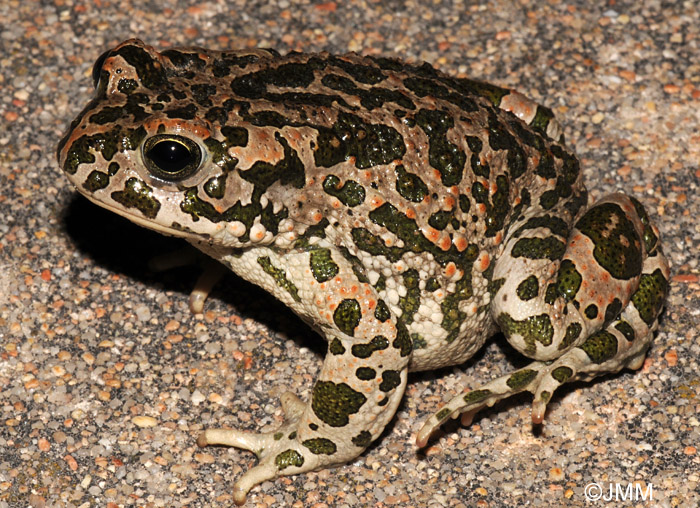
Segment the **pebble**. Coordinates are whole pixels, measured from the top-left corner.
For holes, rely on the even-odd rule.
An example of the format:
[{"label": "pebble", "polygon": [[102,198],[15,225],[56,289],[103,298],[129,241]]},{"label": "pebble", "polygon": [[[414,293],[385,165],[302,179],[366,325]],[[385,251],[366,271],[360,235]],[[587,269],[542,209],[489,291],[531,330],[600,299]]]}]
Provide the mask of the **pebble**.
[{"label": "pebble", "polygon": [[148,416],[139,415],[132,418],[132,422],[139,427],[144,428],[148,428],[156,426],[158,422],[156,418]]}]

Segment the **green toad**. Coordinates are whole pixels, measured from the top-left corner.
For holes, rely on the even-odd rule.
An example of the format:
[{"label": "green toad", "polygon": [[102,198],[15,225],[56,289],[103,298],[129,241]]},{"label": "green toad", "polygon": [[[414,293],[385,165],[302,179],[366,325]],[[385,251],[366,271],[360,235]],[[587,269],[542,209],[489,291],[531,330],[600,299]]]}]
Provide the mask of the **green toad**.
[{"label": "green toad", "polygon": [[458,365],[471,357],[499,328],[516,350],[533,360],[529,365],[454,399],[425,423],[416,440],[423,447],[434,429],[460,412],[467,423],[478,409],[522,391],[533,393],[532,420],[540,423],[554,391],[563,383],[641,366],[667,292],[669,271],[656,231],[639,201],[618,193],[589,206],[578,159],[566,148],[551,111],[508,89],[443,74],[429,65],[412,66],[393,59],[292,53],[284,57],[271,50],[212,51],[199,48],[177,48],[161,52],[132,39],[104,54],[94,66],[96,95],[72,124],[57,149],[60,166],[77,189],[94,202],[141,225],[185,239],[247,280],[262,286],[318,329],[328,341],[328,352],[307,404],[288,393],[281,398],[287,421],[276,432],[261,434],[232,430],[206,430],[198,439],[199,445],[223,444],[255,451],[261,462],[235,482],[235,502],[244,503],[247,491],[267,479],[345,463],[359,456],[391,420],[405,390],[408,372]]}]

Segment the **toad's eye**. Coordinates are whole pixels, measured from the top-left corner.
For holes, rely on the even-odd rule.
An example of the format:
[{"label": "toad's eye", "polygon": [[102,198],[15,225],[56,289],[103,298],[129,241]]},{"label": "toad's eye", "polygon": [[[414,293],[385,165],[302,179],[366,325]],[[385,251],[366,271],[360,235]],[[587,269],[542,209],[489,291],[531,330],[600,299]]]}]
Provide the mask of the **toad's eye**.
[{"label": "toad's eye", "polygon": [[202,153],[197,143],[183,136],[164,134],[159,134],[147,139],[143,146],[143,159],[149,172],[155,177],[167,181],[180,181],[194,174],[200,166],[202,159]]}]

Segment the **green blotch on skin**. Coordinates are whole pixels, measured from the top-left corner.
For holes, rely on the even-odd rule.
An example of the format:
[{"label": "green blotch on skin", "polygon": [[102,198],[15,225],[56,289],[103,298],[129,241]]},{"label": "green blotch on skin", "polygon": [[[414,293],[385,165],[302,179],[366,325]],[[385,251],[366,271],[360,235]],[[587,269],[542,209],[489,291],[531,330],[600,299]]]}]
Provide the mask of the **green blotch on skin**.
[{"label": "green blotch on skin", "polygon": [[376,372],[373,368],[365,367],[361,367],[356,370],[355,374],[358,379],[365,381],[371,380],[376,377]]},{"label": "green blotch on skin", "polygon": [[589,209],[576,224],[576,228],[591,239],[594,245],[593,255],[597,262],[616,279],[628,280],[639,275],[642,270],[642,252],[640,246],[640,242],[633,224],[628,218],[620,206],[614,203],[603,203]]},{"label": "green blotch on skin", "polygon": [[339,199],[345,206],[354,207],[363,203],[366,195],[364,187],[353,180],[347,180],[344,185],[340,186],[340,179],[334,175],[328,175],[323,182],[323,188],[326,193]]},{"label": "green blotch on skin", "polygon": [[427,342],[426,340],[421,334],[417,333],[411,333],[410,336],[412,343],[413,350],[422,349],[426,348],[427,346]]},{"label": "green blotch on skin", "polygon": [[[475,111],[479,108],[471,96],[475,94],[480,95],[476,90],[484,90],[474,82],[469,80],[453,78],[448,76],[438,74],[429,64],[425,64],[419,67],[411,66],[407,67],[416,75],[404,79],[403,82],[406,87],[420,97],[424,97],[428,95],[450,102],[456,105],[465,112],[471,112]],[[406,65],[402,64],[404,72],[406,69]]]},{"label": "green blotch on skin", "polygon": [[277,432],[273,435],[273,439],[277,441],[283,438],[283,433],[281,432]]},{"label": "green blotch on skin", "polygon": [[451,410],[447,408],[443,408],[436,413],[435,416],[436,419],[441,422],[450,416],[450,415],[452,411]]},{"label": "green blotch on skin", "polygon": [[368,344],[356,344],[352,346],[351,351],[352,355],[358,358],[365,359],[370,357],[374,351],[386,349],[389,345],[388,339],[384,336],[378,335],[373,338]]},{"label": "green blotch on skin", "polygon": [[436,278],[432,277],[426,282],[425,290],[429,292],[433,292],[440,288],[440,285]]},{"label": "green blotch on skin", "polygon": [[523,369],[514,373],[507,379],[506,383],[511,389],[516,390],[520,390],[525,389],[526,386],[537,377],[537,371],[530,369]]},{"label": "green blotch on skin", "polygon": [[325,67],[325,63],[316,58],[310,58],[306,63],[296,62],[283,64],[273,68],[264,68],[258,71],[244,74],[232,80],[230,86],[232,91],[239,96],[251,99],[260,99],[266,95],[269,86],[282,88],[305,89],[312,83],[315,78],[314,70]]},{"label": "green blotch on skin", "polygon": [[655,248],[658,242],[658,238],[655,233],[645,209],[641,203],[636,199],[630,196],[630,198],[641,221],[644,227],[643,234],[643,240],[646,252],[651,253]]},{"label": "green blotch on skin", "polygon": [[342,427],[348,424],[350,415],[357,413],[367,399],[363,394],[353,389],[345,383],[341,383],[337,384],[329,381],[318,381],[314,387],[312,397],[312,401],[311,405],[315,415],[323,422],[333,427]]},{"label": "green blotch on skin", "polygon": [[361,311],[359,303],[354,299],[343,299],[335,310],[333,317],[334,322],[340,331],[350,336],[354,336],[354,330],[358,325],[361,319]]},{"label": "green blotch on skin", "polygon": [[405,325],[410,325],[413,321],[413,317],[420,306],[420,297],[419,280],[420,282],[418,271],[414,269],[410,269],[403,273],[403,279],[406,290],[406,295],[402,297],[399,297],[398,305],[402,312],[401,318]]},{"label": "green blotch on skin", "polygon": [[460,194],[459,197],[459,207],[461,211],[465,214],[468,214],[471,207],[471,202],[468,196],[464,194]]},{"label": "green blotch on skin", "polygon": [[611,333],[604,331],[600,331],[588,338],[578,347],[584,351],[585,351],[591,361],[596,364],[601,364],[613,358],[617,352],[617,339]]},{"label": "green blotch on skin", "polygon": [[[105,161],[111,161],[117,152],[132,151],[137,149],[147,134],[143,127],[132,129],[125,129],[121,127],[116,127],[108,131],[89,136],[82,136],[72,142],[66,156],[63,168],[65,172],[71,175],[75,174],[81,164],[91,164],[97,161],[94,153],[100,153]],[[68,140],[64,137],[59,145],[60,150]]]},{"label": "green blotch on skin", "polygon": [[467,78],[457,78],[447,77],[449,82],[453,83],[458,90],[464,93],[475,94],[480,96],[490,101],[495,106],[499,106],[503,97],[510,94],[510,90],[485,82],[472,80]]},{"label": "green blotch on skin", "polygon": [[553,236],[543,238],[522,238],[517,241],[511,252],[512,257],[524,257],[528,259],[547,259],[553,261],[561,258],[565,251],[566,247],[565,243]]},{"label": "green blotch on skin", "polygon": [[560,197],[555,190],[548,190],[543,193],[540,198],[540,206],[545,210],[550,210],[556,206],[559,201]]},{"label": "green blotch on skin", "polygon": [[[546,135],[548,125],[555,120],[553,112],[550,109],[538,104],[535,117],[532,120],[529,125],[536,130],[540,132],[544,135]],[[563,133],[558,140],[554,140],[562,144],[564,143],[564,138]]]},{"label": "green blotch on skin", "polygon": [[324,282],[336,276],[339,271],[338,265],[332,260],[331,253],[329,249],[322,248],[311,251],[310,256],[310,265],[311,271],[315,279],[320,283]]},{"label": "green blotch on skin", "polygon": [[201,106],[207,108],[211,107],[212,103],[211,96],[214,96],[216,94],[217,90],[216,86],[209,84],[192,84],[190,88],[192,92],[192,97],[194,101]]},{"label": "green blotch on skin", "polygon": [[488,128],[488,138],[491,149],[495,151],[502,150],[506,150],[506,166],[508,169],[511,180],[515,180],[524,174],[527,169],[527,157],[521,146],[521,141],[517,138],[507,129],[505,124],[496,114],[491,112],[489,115]]},{"label": "green blotch on skin", "polygon": [[382,275],[381,274],[374,285],[374,288],[378,291],[384,291],[386,288],[386,278]]},{"label": "green blotch on skin", "polygon": [[536,174],[541,177],[547,180],[553,179],[557,177],[556,169],[554,163],[554,159],[551,153],[544,151],[541,154],[539,162],[535,170]]},{"label": "green blotch on skin", "polygon": [[198,109],[194,102],[187,105],[180,107],[172,108],[165,110],[165,114],[168,118],[175,119],[179,119],[190,120],[194,119],[197,113]]},{"label": "green blotch on skin", "polygon": [[307,250],[308,246],[308,239],[314,237],[324,239],[326,235],[325,229],[329,226],[329,222],[327,218],[323,218],[318,224],[314,225],[308,227],[295,243],[295,248]]},{"label": "green blotch on skin", "polygon": [[558,217],[549,215],[540,215],[529,219],[521,226],[513,232],[512,237],[520,237],[524,231],[533,229],[546,228],[554,234],[563,238],[568,238],[569,232],[568,224],[562,219]]},{"label": "green blotch on skin", "polygon": [[332,56],[329,59],[329,63],[343,70],[355,80],[365,84],[374,85],[379,83],[385,79],[386,75],[377,67],[349,62],[338,57]]},{"label": "green blotch on skin", "polygon": [[482,183],[477,181],[472,184],[471,191],[472,195],[477,203],[487,203],[488,199],[488,191]]},{"label": "green blotch on skin", "polygon": [[395,169],[397,177],[395,184],[398,193],[404,198],[412,202],[418,203],[422,202],[425,197],[429,193],[427,185],[423,181],[418,175],[406,171],[403,165],[398,165]]},{"label": "green blotch on skin", "polygon": [[292,440],[296,439],[297,433],[295,430],[288,435],[288,439],[291,440]]},{"label": "green blotch on skin", "polygon": [[138,83],[136,80],[124,78],[120,78],[117,84],[117,88],[120,93],[127,95],[131,93],[138,88]]},{"label": "green blotch on skin", "polygon": [[225,141],[220,141],[213,138],[209,137],[203,140],[203,144],[206,146],[211,162],[220,167],[224,175],[234,170],[238,164],[238,160],[233,157],[229,154],[229,148],[236,145],[230,145]]},{"label": "green blotch on skin", "polygon": [[334,90],[337,90],[360,97],[360,103],[366,109],[370,110],[381,107],[387,102],[393,102],[398,105],[407,109],[411,110],[415,109],[415,105],[407,96],[396,90],[380,87],[372,87],[368,89],[360,88],[350,79],[337,74],[328,74],[322,78],[322,84]]},{"label": "green blotch on skin", "polygon": [[505,283],[505,278],[500,278],[498,279],[494,279],[489,282],[488,286],[488,290],[492,297],[494,297]]},{"label": "green blotch on skin", "polygon": [[579,211],[587,206],[588,198],[588,194],[585,189],[581,189],[575,193],[573,197],[568,200],[564,206],[571,216],[574,217],[579,213]]},{"label": "green blotch on skin", "polygon": [[584,311],[584,315],[589,319],[593,319],[597,318],[599,312],[598,308],[595,304],[591,304],[586,307]]},{"label": "green blotch on skin", "polygon": [[428,222],[429,225],[434,228],[441,231],[445,229],[450,221],[452,217],[452,213],[447,211],[438,211],[429,217]]},{"label": "green blotch on skin", "polygon": [[453,262],[471,276],[471,271],[478,247],[472,243],[465,251],[460,251],[453,245],[445,252],[423,235],[415,220],[408,217],[394,206],[387,202],[369,213],[370,220],[379,226],[387,229],[396,235],[404,243],[403,247],[387,247],[381,238],[362,228],[353,228],[350,233],[357,247],[373,255],[382,255],[392,262],[398,261],[407,252],[419,253],[424,252],[430,253],[438,264],[445,267],[449,262]]},{"label": "green blotch on skin", "polygon": [[570,367],[562,366],[555,369],[551,372],[552,377],[560,383],[563,383],[570,379],[573,374],[573,371]]},{"label": "green blotch on skin", "polygon": [[527,188],[522,187],[520,193],[520,202],[512,208],[512,216],[514,219],[521,220],[525,219],[524,218],[522,211],[531,205],[531,197],[530,193]]},{"label": "green blotch on skin", "polygon": [[397,334],[392,344],[392,346],[400,351],[400,356],[405,357],[410,355],[413,349],[413,347],[410,336],[405,325],[403,321],[399,321],[396,326],[397,330]]},{"label": "green blotch on skin", "polygon": [[398,261],[401,257],[404,251],[409,249],[404,249],[397,247],[387,247],[381,238],[374,235],[364,228],[353,228],[351,233],[354,243],[362,250],[369,253],[374,256],[382,255],[393,262]]},{"label": "green blotch on skin", "polygon": [[358,447],[365,448],[370,444],[372,439],[371,434],[367,431],[361,431],[357,436],[353,437],[351,441],[354,445]]},{"label": "green blotch on skin", "polygon": [[225,192],[226,176],[220,176],[211,178],[204,184],[203,188],[206,194],[210,197],[216,199],[220,199],[224,197]]},{"label": "green blotch on skin", "polygon": [[270,258],[266,256],[257,258],[257,261],[264,271],[274,279],[278,286],[286,290],[292,297],[296,301],[300,303],[301,299],[298,293],[298,289],[295,284],[288,279],[284,270],[276,267],[272,263]]},{"label": "green blotch on skin", "polygon": [[365,169],[382,164],[387,164],[404,156],[406,149],[403,138],[397,130],[387,125],[366,123],[360,117],[344,112],[339,112],[336,123],[330,128],[318,127],[317,147],[314,153],[314,161],[317,166],[324,167],[331,167],[351,157],[355,157],[355,166],[359,169]]},{"label": "green blotch on skin", "polygon": [[447,139],[447,133],[454,125],[454,120],[451,116],[444,112],[436,110],[421,109],[415,116],[415,120],[429,139],[429,164],[440,172],[442,184],[448,187],[456,185],[462,180],[466,157],[465,153]]},{"label": "green blotch on skin", "polygon": [[128,208],[136,208],[146,217],[153,220],[157,215],[161,205],[153,196],[152,188],[142,181],[136,178],[132,177],[125,182],[125,187],[123,191],[116,191],[111,193],[111,198]]},{"label": "green blotch on skin", "polygon": [[622,302],[618,298],[614,298],[612,302],[606,307],[604,321],[604,328],[608,324],[614,320],[619,316],[622,309]]},{"label": "green blotch on skin", "polygon": [[[551,283],[546,287],[545,293],[544,302],[551,305],[561,296],[558,292],[556,283]],[[574,306],[578,304],[578,302],[574,302]]]},{"label": "green blotch on skin", "polygon": [[565,335],[562,341],[558,347],[558,350],[562,351],[568,348],[577,340],[580,335],[582,331],[582,327],[580,323],[575,322],[568,325]]},{"label": "green blotch on skin", "polygon": [[479,155],[483,147],[481,139],[475,136],[466,136],[465,138],[470,150],[472,154],[470,158],[470,164],[473,172],[476,176],[480,176],[488,179],[490,175],[490,168],[487,162],[482,162],[481,158]]},{"label": "green blotch on skin", "polygon": [[574,299],[580,288],[582,281],[582,275],[576,268],[575,264],[570,259],[564,259],[561,263],[558,273],[556,285],[556,293],[562,296],[568,303]]},{"label": "green blotch on skin", "polygon": [[167,79],[166,73],[164,68],[156,63],[156,61],[150,53],[143,48],[138,46],[129,44],[121,47],[116,51],[111,51],[110,56],[114,56],[119,55],[129,64],[134,67],[138,75],[138,79],[142,86],[152,89],[157,89],[162,88]]},{"label": "green blotch on skin", "polygon": [[390,311],[386,303],[381,299],[379,299],[375,308],[374,317],[381,322],[385,322],[390,319],[391,315]]},{"label": "green blotch on skin", "polygon": [[241,127],[229,126],[225,126],[221,128],[221,132],[225,139],[226,143],[226,147],[239,146],[247,146],[249,137],[248,129]]},{"label": "green blotch on skin", "polygon": [[342,344],[339,339],[335,338],[330,342],[329,347],[329,352],[334,355],[340,355],[344,354],[346,350],[344,346]]},{"label": "green blotch on skin", "polygon": [[640,277],[639,286],[633,295],[631,300],[643,321],[649,326],[652,326],[662,307],[668,291],[668,282],[659,268],[651,274],[644,274]]},{"label": "green blotch on skin", "polygon": [[488,237],[494,237],[498,232],[503,230],[506,218],[510,210],[510,183],[507,177],[503,175],[499,175],[496,179],[496,192],[493,193],[490,203],[486,203],[487,212],[485,221],[486,225],[486,230],[485,235]]},{"label": "green blotch on skin", "polygon": [[105,188],[109,185],[110,175],[101,171],[93,170],[86,179],[83,184],[83,188],[91,192]]},{"label": "green blotch on skin", "polygon": [[536,276],[532,275],[526,279],[521,282],[518,286],[516,292],[520,300],[526,301],[530,300],[534,298],[538,295],[539,288],[539,284]]},{"label": "green blotch on skin", "polygon": [[636,336],[635,332],[632,326],[626,321],[621,320],[613,326],[624,336],[626,340],[630,342],[634,340]]},{"label": "green blotch on skin", "polygon": [[302,455],[295,450],[289,449],[282,452],[275,457],[275,464],[280,472],[281,471],[289,467],[300,467],[304,464],[304,459]]},{"label": "green blotch on skin", "polygon": [[337,449],[336,445],[331,440],[324,438],[312,438],[314,439],[309,439],[302,442],[302,446],[303,445],[310,450],[313,454],[318,455],[324,454],[325,455],[331,455],[335,453]]},{"label": "green blotch on skin", "polygon": [[512,318],[506,313],[501,313],[498,317],[497,321],[506,337],[518,334],[522,336],[526,346],[526,353],[530,354],[534,354],[536,350],[536,342],[540,342],[543,346],[547,346],[551,345],[554,331],[549,314],[542,314],[524,319],[519,321]]},{"label": "green blotch on skin", "polygon": [[379,386],[379,389],[384,392],[388,392],[399,386],[401,383],[400,372],[393,370],[387,370],[382,373],[382,381]]},{"label": "green blotch on skin", "polygon": [[283,185],[288,185],[296,189],[300,189],[304,187],[305,183],[305,167],[298,154],[278,132],[274,138],[282,145],[284,152],[284,157],[274,165],[264,161],[256,161],[249,169],[240,172],[241,178],[255,185],[255,189],[254,194],[263,192],[274,183],[278,181]]},{"label": "green blotch on skin", "polygon": [[469,392],[463,396],[463,400],[467,406],[479,403],[488,398],[492,393],[489,389],[481,389],[480,390],[476,390]]}]

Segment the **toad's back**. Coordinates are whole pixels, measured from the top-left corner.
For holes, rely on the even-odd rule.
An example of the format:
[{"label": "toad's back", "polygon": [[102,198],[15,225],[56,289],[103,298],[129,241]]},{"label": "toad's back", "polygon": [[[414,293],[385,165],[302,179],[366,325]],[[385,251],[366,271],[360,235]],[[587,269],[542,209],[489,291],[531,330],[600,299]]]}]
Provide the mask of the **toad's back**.
[{"label": "toad's back", "polygon": [[95,202],[148,227],[184,238],[276,296],[327,336],[329,351],[308,407],[292,398],[284,401],[290,419],[279,433],[254,437],[235,431],[207,431],[201,441],[265,449],[263,461],[236,485],[239,501],[251,486],[273,476],[304,471],[356,457],[381,431],[401,399],[408,369],[425,369],[457,364],[472,356],[497,324],[520,352],[538,361],[475,392],[438,413],[418,440],[452,413],[475,410],[520,390],[536,393],[535,419],[540,418],[553,390],[562,382],[637,365],[646,351],[666,291],[667,265],[658,248],[657,236],[639,202],[617,194],[589,209],[577,159],[565,148],[550,111],[507,89],[439,73],[428,65],[414,66],[390,59],[291,53],[284,57],[267,50],[221,52],[181,47],[160,53],[133,39],[106,53],[95,65],[96,95],[71,126],[59,147],[59,162],[77,188]]}]

